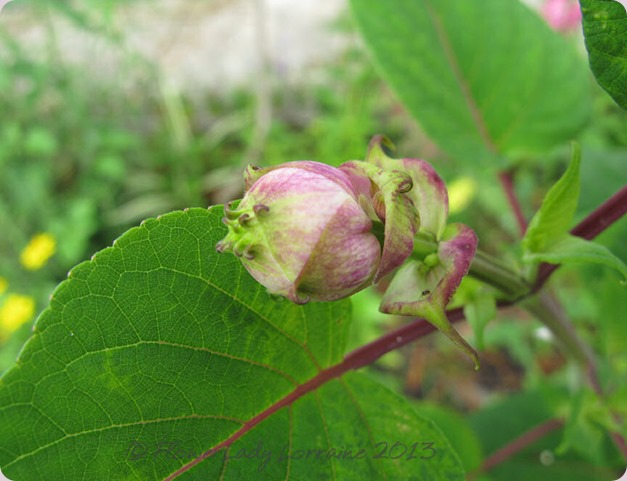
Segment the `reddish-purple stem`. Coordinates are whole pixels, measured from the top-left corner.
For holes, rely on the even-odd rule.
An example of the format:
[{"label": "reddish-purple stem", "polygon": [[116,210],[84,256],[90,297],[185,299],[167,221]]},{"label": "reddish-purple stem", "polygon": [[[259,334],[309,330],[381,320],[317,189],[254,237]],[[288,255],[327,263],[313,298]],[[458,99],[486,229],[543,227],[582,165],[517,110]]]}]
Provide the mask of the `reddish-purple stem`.
[{"label": "reddish-purple stem", "polygon": [[[575,227],[570,231],[575,236],[590,240],[602,232],[627,213],[627,186],[625,186],[610,198],[602,204]],[[550,276],[559,266],[551,264],[544,263],[539,266],[535,283],[532,292],[537,292],[546,282]]]},{"label": "reddish-purple stem", "polygon": [[582,222],[572,229],[571,233],[576,236],[589,240],[594,238],[623,216],[627,211],[627,186],[624,186],[610,198],[602,204],[592,213],[585,218]]},{"label": "reddish-purple stem", "polygon": [[565,423],[560,419],[551,419],[535,427],[524,433],[493,453],[485,459],[483,463],[479,469],[469,475],[469,479],[473,479],[482,472],[486,472],[522,450],[553,431],[562,427]]},{"label": "reddish-purple stem", "polygon": [[521,236],[524,236],[527,228],[527,221],[524,215],[519,201],[514,190],[513,179],[513,175],[511,171],[500,172],[498,176],[508,201],[516,219],[519,230]]},{"label": "reddish-purple stem", "polygon": [[[355,370],[370,364],[389,352],[399,348],[415,340],[423,337],[435,331],[435,327],[424,319],[417,319],[383,336],[378,339],[355,350],[347,355],[339,366],[343,366],[343,373],[349,370]],[[457,322],[464,319],[463,308],[458,308],[447,311],[447,316],[450,322]]]}]

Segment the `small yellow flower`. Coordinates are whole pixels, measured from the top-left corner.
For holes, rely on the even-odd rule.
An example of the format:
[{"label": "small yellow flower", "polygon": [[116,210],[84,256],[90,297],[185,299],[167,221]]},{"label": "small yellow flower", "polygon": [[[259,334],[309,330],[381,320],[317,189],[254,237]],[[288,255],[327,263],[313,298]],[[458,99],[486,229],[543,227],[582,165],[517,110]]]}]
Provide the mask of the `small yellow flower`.
[{"label": "small yellow flower", "polygon": [[4,277],[0,277],[0,295],[4,293],[6,290],[8,286],[8,282]]},{"label": "small yellow flower", "polygon": [[34,236],[23,250],[20,257],[20,261],[25,268],[29,270],[37,270],[44,266],[49,259],[56,251],[56,242],[53,236],[47,233],[42,233]]},{"label": "small yellow flower", "polygon": [[0,330],[10,334],[15,331],[21,326],[33,318],[35,311],[35,302],[33,298],[29,296],[24,296],[16,294],[9,294],[0,308]]},{"label": "small yellow flower", "polygon": [[449,213],[452,214],[463,211],[470,203],[474,197],[477,187],[476,183],[471,177],[460,177],[449,184],[448,188],[449,200]]}]

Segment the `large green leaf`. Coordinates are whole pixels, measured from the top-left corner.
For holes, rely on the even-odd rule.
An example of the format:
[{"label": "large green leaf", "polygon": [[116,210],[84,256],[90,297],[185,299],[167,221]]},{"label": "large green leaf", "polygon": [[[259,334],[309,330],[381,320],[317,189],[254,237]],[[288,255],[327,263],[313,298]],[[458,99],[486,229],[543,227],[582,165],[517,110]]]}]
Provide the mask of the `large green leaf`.
[{"label": "large green leaf", "polygon": [[[464,479],[460,462],[440,432],[431,423],[418,416],[403,399],[356,373],[331,381],[326,369],[342,361],[348,330],[349,302],[317,303],[300,306],[271,298],[249,275],[234,256],[216,254],[215,245],[225,234],[221,208],[171,213],[130,230],[113,245],[71,271],[69,278],[58,287],[14,367],[0,379],[0,468],[13,480],[166,480],[184,465],[190,467],[180,479],[390,479]],[[366,451],[361,459],[333,458],[331,450],[352,449],[354,456],[360,447]],[[407,452],[396,460],[374,457],[388,442],[388,456]],[[216,452],[194,466],[187,464],[213,448]],[[300,450],[317,450],[308,459],[298,458]],[[279,456],[287,446],[292,459]],[[416,458],[408,460],[412,445]],[[264,452],[273,457],[264,464]]]},{"label": "large green leaf", "polygon": [[580,0],[583,20],[583,27],[585,42],[589,55],[590,67],[598,82],[622,108],[627,109],[627,48],[627,15],[625,7],[616,0]]},{"label": "large green leaf", "polygon": [[[417,414],[407,401],[359,373],[353,373],[327,384],[317,391],[296,402],[292,408],[285,409],[260,425],[257,431],[235,443],[229,452],[229,465],[225,466],[223,454],[210,459],[181,480],[216,479],[225,468],[227,474],[223,479],[236,481],[254,479],[281,480],[326,481],[332,479],[351,481],[358,480],[421,481],[428,480],[465,480],[461,462],[444,437],[434,425]],[[258,470],[263,461],[255,459],[249,463],[243,456],[245,452],[249,453],[261,444],[270,452],[268,464],[260,475]],[[289,461],[280,457],[289,446],[292,457]],[[352,454],[353,460],[346,454],[349,450]]]},{"label": "large green leaf", "polygon": [[496,162],[499,156],[541,151],[573,137],[585,123],[589,112],[587,68],[571,46],[519,1],[509,0],[395,0],[391,2],[380,0],[351,0],[352,8],[364,38],[383,74],[408,109],[441,148],[461,161],[470,162],[486,159]]},{"label": "large green leaf", "polygon": [[478,439],[470,426],[467,417],[448,408],[427,402],[422,402],[416,406],[416,411],[434,421],[445,434],[457,452],[463,463],[467,471],[470,472],[480,467],[483,457],[481,445]]}]

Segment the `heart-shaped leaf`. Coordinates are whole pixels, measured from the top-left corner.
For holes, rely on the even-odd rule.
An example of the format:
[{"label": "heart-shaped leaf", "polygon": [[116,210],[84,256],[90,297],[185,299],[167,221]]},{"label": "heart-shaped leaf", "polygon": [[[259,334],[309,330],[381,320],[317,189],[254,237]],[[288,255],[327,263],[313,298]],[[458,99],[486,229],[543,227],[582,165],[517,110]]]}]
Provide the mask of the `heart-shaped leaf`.
[{"label": "heart-shaped leaf", "polygon": [[418,416],[406,401],[359,374],[339,376],[349,325],[349,302],[316,303],[300,306],[271,298],[234,257],[216,254],[215,245],[225,234],[221,208],[170,213],[129,231],[113,245],[71,271],[69,278],[57,288],[15,366],[0,379],[0,466],[7,477],[18,481],[57,480],[269,479],[306,480],[314,479],[463,480],[463,471],[457,457],[439,431],[430,422]]}]

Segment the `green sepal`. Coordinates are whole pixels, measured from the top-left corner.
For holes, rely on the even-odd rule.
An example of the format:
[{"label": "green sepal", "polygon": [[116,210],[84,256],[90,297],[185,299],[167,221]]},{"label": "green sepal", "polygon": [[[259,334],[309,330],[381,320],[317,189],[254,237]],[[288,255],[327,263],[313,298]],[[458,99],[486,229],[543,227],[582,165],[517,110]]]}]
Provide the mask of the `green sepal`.
[{"label": "green sepal", "polygon": [[420,218],[411,198],[407,195],[413,187],[412,180],[406,173],[395,170],[388,171],[362,161],[349,161],[338,167],[347,174],[358,191],[364,210],[372,215],[376,215],[376,219],[384,223],[384,241],[380,265],[374,277],[375,283],[401,265],[409,256],[413,250],[413,239],[420,226]]},{"label": "green sepal", "polygon": [[386,152],[385,147],[391,150],[395,149],[393,143],[385,136],[377,135],[370,141],[365,161],[385,170],[396,170],[409,175],[412,181],[413,187],[408,193],[417,210],[421,220],[420,232],[428,232],[440,240],[445,228],[448,215],[448,195],[446,186],[433,167],[427,162],[421,159],[409,158],[396,159],[389,156]]},{"label": "green sepal", "polygon": [[457,332],[448,321],[445,309],[455,291],[468,271],[476,250],[477,242],[476,236],[470,228],[462,224],[451,224],[444,233],[443,240],[438,246],[437,258],[439,262],[433,263],[433,254],[429,255],[431,261],[412,259],[399,268],[383,297],[380,310],[386,313],[422,317],[440,330],[473,359],[476,368],[479,367],[478,354]]}]

